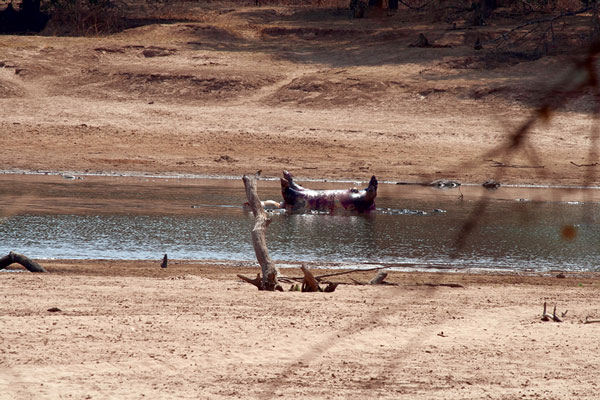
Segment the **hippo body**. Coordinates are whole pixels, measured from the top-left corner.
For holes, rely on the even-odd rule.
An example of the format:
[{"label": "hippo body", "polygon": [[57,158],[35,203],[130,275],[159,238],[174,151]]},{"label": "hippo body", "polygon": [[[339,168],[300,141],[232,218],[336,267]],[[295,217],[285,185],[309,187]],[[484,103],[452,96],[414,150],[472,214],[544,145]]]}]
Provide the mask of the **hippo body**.
[{"label": "hippo body", "polygon": [[281,181],[282,195],[284,200],[283,207],[289,212],[319,211],[334,214],[339,213],[344,214],[367,214],[375,211],[375,199],[377,195],[377,179],[373,175],[367,188],[361,190],[354,188],[343,190],[312,190],[303,187],[294,182],[294,178],[288,171],[284,171]]}]

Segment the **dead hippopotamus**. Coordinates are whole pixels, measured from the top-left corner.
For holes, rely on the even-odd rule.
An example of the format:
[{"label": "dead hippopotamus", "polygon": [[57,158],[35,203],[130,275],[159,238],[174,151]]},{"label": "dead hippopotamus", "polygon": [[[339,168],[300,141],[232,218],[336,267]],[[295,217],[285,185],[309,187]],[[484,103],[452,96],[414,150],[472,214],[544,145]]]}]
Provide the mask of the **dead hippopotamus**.
[{"label": "dead hippopotamus", "polygon": [[375,176],[371,177],[369,185],[366,189],[361,190],[354,188],[343,190],[315,190],[307,189],[294,182],[293,177],[288,171],[283,171],[284,178],[281,179],[281,184],[283,199],[283,208],[290,212],[309,211],[313,210],[327,212],[331,214],[342,213],[367,214],[375,210],[375,199],[377,195],[378,182]]}]

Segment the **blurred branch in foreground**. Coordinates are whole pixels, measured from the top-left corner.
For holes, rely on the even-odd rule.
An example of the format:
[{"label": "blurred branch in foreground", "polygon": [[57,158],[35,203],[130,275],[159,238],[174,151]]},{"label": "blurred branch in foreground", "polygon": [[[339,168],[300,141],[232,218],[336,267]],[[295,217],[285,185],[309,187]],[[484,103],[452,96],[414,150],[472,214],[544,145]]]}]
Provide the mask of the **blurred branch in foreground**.
[{"label": "blurred branch in foreground", "polygon": [[[532,115],[528,118],[512,133],[508,135],[506,142],[485,154],[483,158],[488,159],[499,158],[503,161],[496,161],[497,166],[494,181],[501,182],[505,169],[515,165],[510,162],[518,152],[522,152],[531,165],[538,166],[543,164],[536,148],[527,141],[535,123],[549,123],[555,113],[572,100],[592,92],[594,100],[594,122],[590,136],[590,142],[588,156],[588,163],[579,166],[592,167],[599,164],[597,150],[599,132],[598,125],[600,114],[600,88],[598,80],[597,61],[600,50],[600,41],[593,43],[584,59],[576,63],[573,69],[551,90],[544,97],[540,106],[533,111]],[[489,203],[489,196],[485,195],[478,203],[469,217],[462,226],[455,241],[455,257],[463,250],[469,236],[478,225]],[[596,177],[596,171],[592,168],[588,168],[581,186],[587,187],[592,186]],[[537,169],[542,177],[545,173],[544,168]]]}]

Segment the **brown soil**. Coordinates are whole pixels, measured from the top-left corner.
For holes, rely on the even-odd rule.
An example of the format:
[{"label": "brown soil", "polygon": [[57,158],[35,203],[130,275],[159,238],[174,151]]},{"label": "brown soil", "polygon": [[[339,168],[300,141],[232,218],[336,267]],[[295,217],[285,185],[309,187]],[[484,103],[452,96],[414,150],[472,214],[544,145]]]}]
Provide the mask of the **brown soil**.
[{"label": "brown soil", "polygon": [[[3,273],[0,285],[4,300],[0,308],[0,364],[0,399],[78,398],[226,398],[261,399],[279,398],[344,399],[384,398],[395,399],[536,398],[557,399],[597,399],[598,324],[582,324],[587,316],[600,317],[598,281],[595,277],[575,276],[565,278],[450,274],[392,273],[387,280],[400,286],[383,287],[342,285],[333,293],[263,293],[233,277],[240,272],[252,275],[256,270],[174,261],[164,270],[157,262],[95,261],[42,261],[51,274]],[[552,308],[556,303],[559,314],[567,312],[563,323],[540,321],[544,300]],[[423,283],[460,283],[465,288],[431,287]],[[355,280],[369,280],[375,273],[354,274]],[[283,270],[287,276],[301,276],[298,270]],[[330,278],[348,282],[346,277]]]},{"label": "brown soil", "polygon": [[[371,173],[389,181],[427,181],[444,177],[477,184],[495,176],[499,170],[491,160],[501,161],[500,155],[487,152],[506,141],[506,134],[529,116],[532,109],[572,64],[570,56],[540,57],[514,51],[499,53],[472,50],[476,38],[491,38],[516,22],[498,18],[492,25],[474,30],[465,25],[452,29],[444,23],[427,24],[422,15],[375,15],[363,20],[351,20],[344,10],[283,7],[243,7],[214,3],[174,5],[162,11],[164,24],[152,24],[101,37],[5,36],[0,46],[0,146],[6,156],[2,170],[22,170],[152,172],[239,175],[261,169],[266,176],[277,176],[284,167],[303,177],[368,179]],[[520,153],[509,163],[520,168],[504,168],[503,183],[581,184],[588,169],[572,165],[586,163],[588,158],[591,102],[586,98],[571,103],[565,111],[555,114],[549,125],[535,125],[531,142],[540,159],[531,159]],[[423,31],[434,47],[411,47]],[[581,46],[580,34],[568,39],[571,46]]]}]

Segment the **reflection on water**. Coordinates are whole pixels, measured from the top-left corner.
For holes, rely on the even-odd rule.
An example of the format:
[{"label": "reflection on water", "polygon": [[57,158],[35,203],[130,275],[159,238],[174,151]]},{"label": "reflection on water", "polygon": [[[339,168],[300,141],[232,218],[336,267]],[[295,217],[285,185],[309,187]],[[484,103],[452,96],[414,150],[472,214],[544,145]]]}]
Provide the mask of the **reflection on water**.
[{"label": "reflection on water", "polygon": [[[395,210],[422,210],[427,213],[403,213],[387,212],[369,216],[292,215],[276,214],[267,231],[267,241],[272,259],[282,262],[306,262],[381,263],[425,267],[429,265],[443,266],[545,270],[552,269],[575,270],[599,270],[600,242],[600,228],[598,224],[598,204],[590,203],[492,201],[479,227],[470,238],[464,251],[453,258],[453,243],[461,224],[476,205],[474,201],[423,199],[401,199],[383,196],[378,205]],[[34,258],[97,259],[160,259],[163,253],[168,253],[171,259],[254,260],[254,255],[250,235],[254,217],[236,204],[226,204],[222,207],[197,201],[194,215],[175,216],[147,215],[18,215],[10,217],[0,224],[0,255],[16,250]],[[577,227],[577,235],[573,241],[564,241],[559,232],[566,223]],[[446,212],[433,212],[441,208]]]}]

